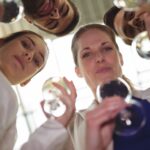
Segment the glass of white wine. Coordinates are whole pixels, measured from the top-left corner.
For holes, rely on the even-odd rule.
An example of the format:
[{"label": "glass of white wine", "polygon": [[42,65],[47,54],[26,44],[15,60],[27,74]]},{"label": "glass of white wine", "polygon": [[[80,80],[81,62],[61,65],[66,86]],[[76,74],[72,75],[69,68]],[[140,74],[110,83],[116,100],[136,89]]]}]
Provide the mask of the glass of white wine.
[{"label": "glass of white wine", "polygon": [[150,59],[150,40],[148,34],[148,32],[146,31],[144,31],[140,33],[133,39],[132,45],[131,45],[133,50],[136,50],[139,56],[146,59]]},{"label": "glass of white wine", "polygon": [[68,90],[66,85],[65,82],[64,82],[62,77],[51,77],[45,81],[43,85],[42,90],[43,96],[45,101],[43,107],[44,110],[47,114],[52,115],[56,117],[58,117],[64,114],[65,110],[66,110],[66,106],[63,103],[59,97],[59,96],[61,93],[61,91],[53,85],[53,82],[57,83],[64,87],[67,91]]},{"label": "glass of white wine", "polygon": [[119,79],[113,80],[103,85],[99,85],[97,88],[97,98],[100,103],[105,97],[110,97],[116,95],[123,97],[128,106],[119,113],[116,118],[116,123],[115,134],[119,135],[120,136],[130,136],[135,134],[145,125],[146,121],[145,113],[144,109],[142,105],[139,101],[134,98],[133,99],[132,93],[130,87],[127,83],[126,81],[121,78],[117,78]]}]

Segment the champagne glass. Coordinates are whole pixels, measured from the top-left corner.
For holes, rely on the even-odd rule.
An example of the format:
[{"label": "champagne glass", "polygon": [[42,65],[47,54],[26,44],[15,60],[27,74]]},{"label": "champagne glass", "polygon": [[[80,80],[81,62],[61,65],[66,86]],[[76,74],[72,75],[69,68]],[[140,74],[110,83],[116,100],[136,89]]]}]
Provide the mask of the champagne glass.
[{"label": "champagne glass", "polygon": [[116,95],[123,97],[128,106],[119,113],[116,118],[115,134],[119,135],[120,136],[130,136],[135,134],[145,125],[146,121],[145,112],[143,107],[139,101],[132,97],[132,93],[129,85],[123,79],[119,78],[115,80],[113,80],[103,85],[98,85],[97,90],[97,98],[99,102],[106,97],[110,97]]},{"label": "champagne glass", "polygon": [[130,11],[131,9],[131,11],[136,9],[138,7],[145,3],[149,3],[150,1],[150,0],[114,0],[113,2],[115,6],[117,6],[119,8],[124,8],[126,10]]},{"label": "champagne glass", "polygon": [[67,90],[68,90],[66,85],[63,80],[63,78],[59,77],[51,77],[45,81],[42,88],[42,91],[45,102],[43,108],[45,112],[56,117],[62,116],[66,109],[66,107],[65,106],[59,97],[60,93],[61,94],[60,90],[55,87],[52,83],[55,82],[59,84],[65,88]]},{"label": "champagne glass", "polygon": [[139,56],[146,59],[150,59],[150,42],[149,38],[148,33],[149,32],[145,31],[140,33],[133,39],[132,45],[131,45],[133,50],[136,50]]}]

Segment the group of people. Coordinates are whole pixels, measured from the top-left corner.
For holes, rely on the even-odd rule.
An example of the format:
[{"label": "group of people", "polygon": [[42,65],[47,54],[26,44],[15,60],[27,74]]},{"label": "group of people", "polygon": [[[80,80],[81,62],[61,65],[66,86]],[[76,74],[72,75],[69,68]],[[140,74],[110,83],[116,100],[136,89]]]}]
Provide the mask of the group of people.
[{"label": "group of people", "polygon": [[[127,77],[123,74],[122,67],[124,61],[122,55],[119,50],[115,37],[115,33],[121,37],[126,43],[130,44],[134,37],[143,30],[149,31],[149,26],[148,19],[149,13],[145,12],[147,6],[144,6],[136,11],[128,12],[120,8],[114,6],[104,14],[104,23],[107,25],[95,24],[90,24],[80,27],[73,37],[71,46],[75,67],[75,71],[78,77],[84,78],[87,84],[90,88],[95,98],[91,106],[85,110],[77,112],[75,106],[77,94],[75,86],[73,82],[64,77],[64,81],[69,89],[69,93],[60,85],[56,83],[53,84],[63,93],[60,96],[62,101],[66,106],[66,111],[62,116],[54,118],[45,113],[47,117],[47,121],[44,123],[31,134],[27,142],[22,145],[21,150],[106,150],[149,150],[150,130],[150,102],[149,104],[150,97],[149,95],[150,89],[146,89],[145,91],[137,91]],[[16,95],[11,86],[12,85],[20,84],[21,86],[25,86],[35,75],[43,69],[48,58],[49,51],[43,37],[29,30],[25,30],[14,33],[6,37],[0,39],[0,92],[0,117],[1,121],[0,126],[0,150],[12,150],[14,146],[16,138],[16,117],[18,106]],[[57,0],[53,1],[49,0],[22,0],[24,7],[25,18],[32,23],[41,29],[53,34],[60,36],[68,33],[74,29],[79,20],[79,12],[70,0]],[[131,87],[133,96],[136,97],[144,108],[146,118],[146,122],[143,128],[135,135],[128,137],[123,137],[115,134],[115,119],[119,112],[127,106],[122,97],[118,96],[106,97],[100,104],[97,100],[96,91],[97,86],[104,84],[119,77],[120,77],[127,81]]]}]

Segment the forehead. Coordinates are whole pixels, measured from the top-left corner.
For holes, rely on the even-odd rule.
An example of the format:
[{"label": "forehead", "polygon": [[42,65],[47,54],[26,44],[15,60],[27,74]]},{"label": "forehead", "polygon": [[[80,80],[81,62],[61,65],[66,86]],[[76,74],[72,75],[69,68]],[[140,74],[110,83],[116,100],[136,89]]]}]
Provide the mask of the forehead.
[{"label": "forehead", "polygon": [[88,45],[92,44],[97,43],[108,41],[112,41],[110,37],[106,32],[96,28],[91,28],[93,29],[89,29],[80,35],[78,42],[79,45],[81,46]]}]

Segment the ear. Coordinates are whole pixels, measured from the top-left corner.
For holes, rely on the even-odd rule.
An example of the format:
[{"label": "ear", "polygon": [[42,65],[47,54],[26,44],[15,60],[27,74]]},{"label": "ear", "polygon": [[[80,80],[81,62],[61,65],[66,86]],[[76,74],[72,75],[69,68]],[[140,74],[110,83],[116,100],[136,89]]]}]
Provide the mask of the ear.
[{"label": "ear", "polygon": [[75,71],[78,77],[82,77],[82,75],[80,71],[79,67],[76,66],[75,69]]},{"label": "ear", "polygon": [[31,79],[29,79],[25,81],[21,83],[20,82],[20,86],[22,86],[22,87],[29,83]]}]

